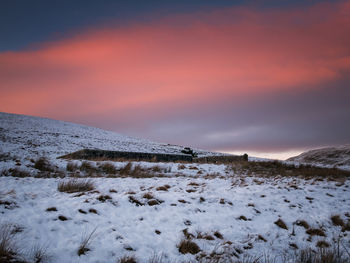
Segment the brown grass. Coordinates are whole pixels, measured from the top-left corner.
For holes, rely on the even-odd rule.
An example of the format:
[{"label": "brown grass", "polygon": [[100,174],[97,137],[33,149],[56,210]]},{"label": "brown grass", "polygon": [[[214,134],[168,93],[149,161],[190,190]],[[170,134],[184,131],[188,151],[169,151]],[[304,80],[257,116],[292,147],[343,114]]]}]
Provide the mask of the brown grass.
[{"label": "brown grass", "polygon": [[83,255],[89,251],[90,251],[90,249],[89,247],[91,243],[94,236],[94,234],[97,228],[95,228],[91,233],[87,235],[88,234],[83,234],[82,240],[77,252],[78,256],[79,256]]},{"label": "brown grass", "polygon": [[335,168],[329,168],[317,167],[309,165],[298,165],[288,164],[278,161],[254,162],[249,162],[245,161],[243,162],[236,162],[232,164],[231,168],[235,173],[254,174],[258,174],[263,177],[269,177],[278,175],[283,176],[303,177],[304,179],[325,178],[333,180],[338,179],[345,179],[350,177],[350,171],[347,171]]},{"label": "brown grass", "polygon": [[165,186],[160,186],[155,189],[158,191],[168,191],[168,188]]},{"label": "brown grass", "polygon": [[279,219],[275,222],[273,223],[275,224],[279,227],[283,229],[288,230],[288,228],[284,221],[281,219]]},{"label": "brown grass", "polygon": [[131,173],[132,167],[132,163],[130,162],[128,163],[119,171],[120,175],[130,175]]},{"label": "brown grass", "polygon": [[218,231],[215,231],[214,234],[215,237],[221,239],[223,239],[223,235]]},{"label": "brown grass", "polygon": [[98,172],[97,168],[91,164],[91,163],[87,161],[83,161],[79,169],[84,172],[87,173],[94,173]]},{"label": "brown grass", "polygon": [[136,258],[133,256],[126,256],[119,258],[117,261],[117,263],[137,263]]},{"label": "brown grass", "polygon": [[75,172],[79,170],[79,165],[73,162],[68,162],[66,166],[66,170],[69,172]]},{"label": "brown grass", "polygon": [[57,211],[57,208],[55,207],[50,207],[45,210],[48,212],[53,212]]},{"label": "brown grass", "polygon": [[49,261],[51,257],[48,253],[47,251],[47,247],[41,245],[37,245],[37,244],[33,246],[31,250],[31,254],[32,262],[38,263],[49,262]]},{"label": "brown grass", "polygon": [[112,197],[108,195],[101,195],[96,198],[96,199],[101,202],[106,202],[108,200],[112,200]]},{"label": "brown grass", "polygon": [[332,215],[331,218],[331,220],[334,226],[339,226],[344,227],[345,225],[344,221],[343,220],[340,216],[341,215]]},{"label": "brown grass", "polygon": [[128,197],[130,203],[132,203],[136,205],[137,206],[144,206],[144,203],[141,202],[133,196],[132,195]]},{"label": "brown grass", "polygon": [[9,224],[5,224],[0,226],[0,262],[5,262],[3,263],[10,262],[19,262],[15,260],[18,258],[18,249],[15,243],[12,231],[11,225]]},{"label": "brown grass", "polygon": [[147,202],[149,206],[159,205],[161,203],[157,200],[153,199]]},{"label": "brown grass", "polygon": [[305,229],[309,229],[310,227],[308,223],[306,222],[308,221],[302,220],[298,220],[298,222],[297,220],[295,224],[298,226],[301,226],[305,228]]},{"label": "brown grass", "polygon": [[58,187],[58,191],[63,192],[69,193],[82,192],[90,191],[95,189],[94,183],[90,180],[78,179],[70,179],[67,181],[59,182]]},{"label": "brown grass", "polygon": [[310,235],[310,236],[314,236],[314,235],[318,236],[322,236],[324,237],[326,236],[323,230],[321,229],[312,228],[307,230],[306,229],[306,233]]},{"label": "brown grass", "polygon": [[349,262],[347,256],[345,256],[336,249],[334,248],[329,249],[327,248],[320,248],[316,251],[313,250],[309,248],[309,249],[298,250],[294,263],[345,263]]},{"label": "brown grass", "polygon": [[198,245],[194,242],[189,240],[183,239],[177,246],[180,253],[185,254],[189,253],[192,254],[196,254],[200,252],[200,249]]},{"label": "brown grass", "polygon": [[111,174],[113,175],[117,173],[117,169],[116,168],[113,164],[108,162],[105,162],[99,165],[100,170],[101,169],[103,173],[107,174]]},{"label": "brown grass", "polygon": [[330,247],[329,243],[323,240],[321,240],[317,242],[316,247],[322,248],[326,248]]},{"label": "brown grass", "polygon": [[40,157],[40,158],[36,160],[34,164],[34,168],[40,170],[40,171],[53,172],[55,170],[53,166],[50,163],[46,157]]},{"label": "brown grass", "polygon": [[151,194],[153,193],[147,192],[149,193],[145,193],[143,196],[143,198],[148,199],[152,199],[155,197]]},{"label": "brown grass", "polygon": [[17,168],[13,168],[15,169],[9,169],[9,174],[7,175],[11,175],[11,176],[20,178],[31,177],[31,174],[28,172],[24,170]]}]

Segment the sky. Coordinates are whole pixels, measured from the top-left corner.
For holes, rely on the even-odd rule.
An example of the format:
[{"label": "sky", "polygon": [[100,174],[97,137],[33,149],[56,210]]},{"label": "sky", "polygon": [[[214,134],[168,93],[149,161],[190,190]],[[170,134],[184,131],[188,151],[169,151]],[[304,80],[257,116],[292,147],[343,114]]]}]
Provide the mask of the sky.
[{"label": "sky", "polygon": [[350,143],[350,1],[189,1],[32,1],[2,0],[0,6],[0,111],[45,117],[78,123],[161,142],[219,151],[283,159],[309,149]]}]

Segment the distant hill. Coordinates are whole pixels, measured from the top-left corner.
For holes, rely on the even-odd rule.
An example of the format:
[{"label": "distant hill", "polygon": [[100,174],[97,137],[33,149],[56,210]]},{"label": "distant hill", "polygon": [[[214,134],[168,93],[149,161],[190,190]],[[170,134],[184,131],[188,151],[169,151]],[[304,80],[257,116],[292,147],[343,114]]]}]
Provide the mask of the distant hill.
[{"label": "distant hill", "polygon": [[317,164],[335,166],[350,166],[350,144],[342,146],[334,147],[329,147],[318,149],[308,151],[301,154],[297,156],[289,158],[287,161],[292,161],[313,164]]},{"label": "distant hill", "polygon": [[[0,113],[0,154],[8,153],[19,159],[36,159],[37,157],[44,156],[51,159],[66,154],[83,149],[97,149],[117,151],[145,152],[154,153],[180,154],[184,147],[176,145],[155,142],[144,139],[136,138],[97,128],[66,122],[44,118],[5,113]],[[192,149],[201,157],[211,155],[224,155],[224,154],[197,149]]]}]

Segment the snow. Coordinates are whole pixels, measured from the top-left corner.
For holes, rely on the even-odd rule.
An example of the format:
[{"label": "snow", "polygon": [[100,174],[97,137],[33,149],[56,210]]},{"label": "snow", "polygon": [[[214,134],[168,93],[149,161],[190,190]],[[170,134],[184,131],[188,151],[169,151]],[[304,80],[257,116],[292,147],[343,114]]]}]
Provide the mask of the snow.
[{"label": "snow", "polygon": [[[261,257],[268,256],[276,262],[294,262],[296,250],[290,244],[296,244],[299,249],[310,248],[316,250],[317,241],[325,241],[331,245],[339,238],[346,251],[350,251],[350,237],[348,231],[342,232],[341,227],[332,225],[331,215],[339,215],[347,223],[350,219],[350,181],[346,179],[336,181],[275,176],[262,177],[257,174],[248,175],[235,173],[229,165],[132,162],[132,167],[139,166],[148,171],[156,166],[162,169],[151,178],[89,177],[97,189],[82,194],[58,192],[58,184],[72,178],[17,178],[9,176],[0,176],[0,225],[9,224],[21,230],[13,236],[25,259],[30,258],[33,246],[45,248],[49,258],[48,262],[116,262],[125,255],[132,255],[140,262],[146,262],[155,255],[162,255],[164,262],[184,262],[193,261],[201,254],[221,253],[235,260],[243,260],[245,256]],[[67,160],[55,159],[61,155],[85,148],[96,148],[108,150],[119,150],[176,153],[183,148],[125,136],[95,128],[41,118],[0,113],[0,140],[1,146],[0,171],[16,167],[34,174],[38,173],[30,160],[44,155],[60,172],[66,172]],[[184,229],[194,236],[192,240],[200,247],[201,252],[196,255],[181,254],[177,246],[184,237]],[[326,237],[308,235],[304,228],[295,224],[296,220],[306,220],[312,228],[319,228],[325,231]],[[79,256],[77,252],[82,239],[94,231],[86,254]],[[151,193],[160,204],[151,206],[144,197],[144,193]],[[286,223],[288,230],[283,229],[274,224],[280,218]],[[214,240],[199,239],[198,233],[210,235]],[[125,166],[126,162],[112,162],[118,170]],[[130,201],[130,195],[144,205],[138,206]],[[206,151],[195,150],[202,156],[212,154]],[[216,230],[223,235],[223,240],[214,235]],[[167,191],[156,189],[168,184]],[[109,195],[112,199],[102,200],[101,196]],[[96,167],[103,162],[89,162]],[[58,216],[64,216],[69,220],[61,221]],[[51,207],[55,207],[58,211],[46,211]],[[82,161],[75,160],[76,165],[80,165]],[[95,208],[97,214],[88,211]],[[228,262],[224,256],[221,262]]]},{"label": "snow", "polygon": [[[231,251],[239,249],[251,255],[260,255],[267,253],[274,255],[289,255],[293,253],[289,243],[295,243],[300,248],[312,246],[314,248],[317,241],[324,240],[331,244],[333,237],[341,234],[340,228],[332,225],[329,218],[334,214],[339,214],[344,218],[344,214],[350,211],[350,205],[348,192],[349,182],[337,187],[335,182],[317,182],[298,179],[264,179],[262,185],[253,177],[228,176],[224,179],[216,178],[211,179],[195,178],[156,178],[144,179],[122,178],[96,178],[92,179],[99,193],[91,192],[78,197],[74,194],[57,192],[57,185],[62,179],[48,179],[0,177],[0,199],[16,203],[18,207],[9,210],[0,205],[1,221],[15,223],[23,228],[23,232],[17,234],[22,248],[28,251],[35,244],[47,246],[47,251],[51,256],[52,262],[115,262],[120,256],[132,254],[141,262],[146,262],[155,253],[161,254],[168,259],[181,261],[193,260],[195,256],[188,254],[180,254],[176,246],[184,236],[182,230],[188,227],[188,232],[195,235],[198,231],[212,235],[218,230],[225,238],[210,240],[194,239],[200,248],[208,254],[215,250],[225,249]],[[326,229],[326,237],[313,237],[311,242],[307,241],[308,237],[303,227],[294,226],[295,236],[292,235],[293,223],[297,220],[305,220],[313,227]],[[156,198],[163,201],[160,205],[150,206],[137,206],[129,201],[130,194],[145,204],[147,200],[141,196],[150,191]],[[79,257],[76,252],[84,234],[92,232],[96,227],[96,232],[91,242],[90,251]],[[282,229],[273,224],[280,217],[288,226],[288,230]],[[96,200],[99,195],[108,195],[113,198],[104,202]],[[156,187],[170,184],[168,191],[157,191]],[[349,235],[342,240],[349,250]],[[48,207],[56,207],[58,212],[46,212]],[[58,215],[66,216],[68,221],[59,221]],[[98,214],[88,213],[91,208],[97,209]],[[246,217],[247,221],[237,219],[242,215]],[[267,242],[257,239],[260,234]],[[85,210],[87,214],[80,213],[78,209]],[[248,243],[252,244],[252,248],[247,250]],[[291,188],[292,184],[297,185],[298,189]],[[154,231],[158,229],[161,233],[157,235]],[[195,192],[186,192],[193,188]],[[201,203],[200,196],[205,199]],[[182,198],[186,203],[179,202]],[[224,198],[224,204],[219,202]],[[125,249],[132,248],[131,252]]]}]

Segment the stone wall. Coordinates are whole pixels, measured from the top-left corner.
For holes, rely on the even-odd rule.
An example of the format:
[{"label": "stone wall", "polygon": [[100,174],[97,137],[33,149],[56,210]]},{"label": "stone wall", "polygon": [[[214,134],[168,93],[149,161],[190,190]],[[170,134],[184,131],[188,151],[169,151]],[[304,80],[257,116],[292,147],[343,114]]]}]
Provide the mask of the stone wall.
[{"label": "stone wall", "polygon": [[248,156],[211,156],[195,158],[190,155],[182,154],[173,154],[151,153],[134,152],[116,151],[111,151],[92,149],[84,149],[79,151],[59,157],[59,158],[66,159],[91,160],[128,161],[142,161],[165,162],[179,162],[212,163],[229,163],[248,160]]},{"label": "stone wall", "polygon": [[168,154],[152,153],[132,152],[114,151],[98,150],[88,149],[84,149],[64,156],[58,157],[65,159],[72,159],[95,160],[111,160],[111,161],[115,160],[136,161],[144,161],[167,162],[174,162],[179,161],[188,162],[192,162],[193,160],[192,156],[183,154]]}]

